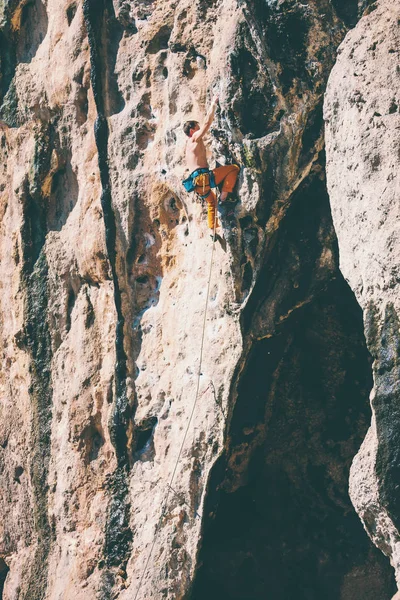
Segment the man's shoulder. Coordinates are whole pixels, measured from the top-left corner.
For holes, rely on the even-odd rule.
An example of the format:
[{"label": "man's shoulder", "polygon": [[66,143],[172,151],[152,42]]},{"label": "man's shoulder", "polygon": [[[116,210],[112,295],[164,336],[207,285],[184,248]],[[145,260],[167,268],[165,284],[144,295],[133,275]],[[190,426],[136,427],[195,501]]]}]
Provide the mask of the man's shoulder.
[{"label": "man's shoulder", "polygon": [[194,141],[191,139],[189,139],[186,143],[186,149],[188,152],[192,152],[196,151],[197,146],[198,147],[200,139],[199,141]]}]

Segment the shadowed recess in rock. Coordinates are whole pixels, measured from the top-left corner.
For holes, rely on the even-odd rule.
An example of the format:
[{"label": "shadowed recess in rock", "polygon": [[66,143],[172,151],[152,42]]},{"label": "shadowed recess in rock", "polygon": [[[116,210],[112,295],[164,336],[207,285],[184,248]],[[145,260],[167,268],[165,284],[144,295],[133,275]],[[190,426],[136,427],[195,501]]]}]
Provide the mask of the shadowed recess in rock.
[{"label": "shadowed recess in rock", "polygon": [[124,108],[124,100],[119,89],[115,68],[118,50],[123,33],[123,28],[116,18],[112,0],[99,0],[95,6],[91,0],[84,0],[84,11],[91,52],[91,78],[98,112],[107,117],[119,112]]},{"label": "shadowed recess in rock", "polygon": [[321,165],[315,164],[315,171],[299,187],[292,196],[290,209],[278,232],[273,234],[269,239],[268,250],[251,296],[242,314],[243,331],[247,333],[251,327],[255,328],[255,337],[262,336],[265,328],[271,333],[274,329],[274,325],[286,317],[294,307],[309,301],[314,293],[318,292],[337,273],[337,244],[334,232],[324,177],[317,174]]},{"label": "shadowed recess in rock", "polygon": [[71,3],[66,10],[66,14],[69,27],[70,26],[74,18],[76,13],[77,7],[75,3]]},{"label": "shadowed recess in rock", "polygon": [[[111,498],[107,511],[107,521],[105,535],[104,555],[107,567],[120,567],[125,568],[129,555],[129,551],[132,538],[132,532],[129,527],[130,509],[130,505],[127,501],[128,493],[126,472],[122,469],[118,469],[107,479],[107,485]],[[113,581],[113,577],[111,573],[106,572],[102,582]],[[101,591],[100,598],[108,599],[106,584]]]},{"label": "shadowed recess in rock", "polygon": [[[95,138],[98,151],[98,161],[102,188],[101,201],[104,217],[107,250],[111,268],[114,288],[114,300],[117,317],[115,348],[116,352],[114,409],[109,425],[111,440],[115,449],[118,467],[110,477],[110,483],[108,487],[110,498],[108,506],[104,547],[105,567],[102,576],[102,587],[99,593],[99,599],[108,600],[115,582],[115,571],[117,567],[125,568],[131,549],[132,532],[129,527],[130,511],[127,477],[130,466],[127,447],[127,430],[131,415],[131,408],[128,400],[126,383],[127,373],[127,358],[124,347],[124,321],[120,287],[117,270],[117,229],[112,201],[108,154],[108,145],[109,131],[106,117],[122,109],[123,105],[114,72],[114,67],[119,44],[122,34],[122,27],[116,20],[111,0],[84,0],[83,11],[89,40],[91,63],[91,81],[98,115],[95,124]],[[104,45],[104,39],[110,40]]]},{"label": "shadowed recess in rock", "polygon": [[337,14],[344,22],[348,27],[353,27],[357,23],[359,14],[359,0],[332,0],[332,4]]},{"label": "shadowed recess in rock", "polygon": [[242,35],[243,45],[237,48],[230,58],[230,66],[231,78],[229,94],[233,97],[232,109],[230,113],[230,118],[241,131],[245,135],[258,138],[275,129],[277,124],[274,118],[274,111],[276,104],[276,100],[271,82],[259,62],[254,57],[255,50],[250,51],[245,44],[253,45],[247,30],[244,25]]},{"label": "shadowed recess in rock", "polygon": [[264,44],[268,50],[268,54],[273,61],[281,65],[280,79],[283,93],[288,92],[296,78],[306,82],[310,81],[307,66],[307,37],[310,25],[309,16],[307,5],[294,2],[290,0],[285,0],[286,11],[281,4],[270,3],[266,4],[263,0],[247,0],[245,3],[247,10],[251,11],[260,30]]},{"label": "shadowed recess in rock", "polygon": [[46,230],[45,214],[42,203],[36,200],[26,191],[24,203],[24,209],[23,236],[25,267],[29,273],[31,272],[39,256],[45,242]]},{"label": "shadowed recess in rock", "polygon": [[51,361],[52,357],[51,340],[47,319],[47,315],[49,291],[47,259],[43,248],[31,273],[27,273],[24,277],[24,286],[26,290],[26,298],[25,305],[26,317],[25,336],[24,343],[31,357],[31,384],[29,390],[31,401],[32,420],[31,429],[31,453],[30,476],[34,493],[34,519],[37,538],[37,545],[35,553],[32,559],[24,600],[32,598],[42,600],[46,594],[48,571],[48,557],[52,540],[52,535],[48,515],[48,476],[51,448],[52,400],[53,393],[51,379]]},{"label": "shadowed recess in rock", "polygon": [[4,15],[0,31],[0,117],[7,122],[10,127],[19,126],[18,107],[18,98],[13,80],[18,63],[30,63],[34,57],[48,30],[48,18],[46,8],[41,0],[23,3],[16,1],[5,2],[3,7]]},{"label": "shadowed recess in rock", "polygon": [[168,44],[172,31],[171,27],[167,25],[163,25],[156,34],[150,41],[147,46],[147,54],[155,54],[164,49],[168,49]]},{"label": "shadowed recess in rock", "polygon": [[9,570],[9,568],[4,559],[0,558],[0,600],[4,599],[3,598],[3,594],[4,586]]},{"label": "shadowed recess in rock", "polygon": [[78,72],[74,75],[73,80],[77,85],[76,93],[74,100],[74,104],[76,108],[76,118],[79,125],[83,124],[87,121],[89,108],[88,103],[88,91],[87,84],[83,82],[84,70],[82,67]]},{"label": "shadowed recess in rock", "polygon": [[83,460],[86,465],[97,459],[100,451],[104,443],[104,433],[101,422],[101,414],[97,413],[95,416],[91,416],[88,424],[84,428],[80,436],[79,444],[79,448],[83,453]]},{"label": "shadowed recess in rock", "polygon": [[52,178],[51,189],[47,214],[47,225],[49,230],[53,230],[60,231],[65,224],[69,215],[75,206],[78,199],[79,191],[78,181],[71,164],[71,155],[69,152],[64,163]]},{"label": "shadowed recess in rock", "polygon": [[323,110],[322,101],[320,101],[312,112],[308,115],[307,122],[303,132],[301,145],[302,151],[301,159],[299,163],[299,168],[302,169],[312,160],[312,156],[315,152],[315,145],[319,138],[323,136]]},{"label": "shadowed recess in rock", "polygon": [[[294,92],[300,99],[307,87],[314,93],[324,93],[325,82],[334,63],[335,49],[348,28],[353,27],[370,1],[323,0],[300,3],[293,0],[284,0],[280,2],[266,2],[262,0],[242,0],[241,4],[244,9],[246,17],[251,24],[252,34],[259,38],[266,51],[266,55],[275,65],[273,69],[283,93]],[[326,43],[315,49],[311,41],[315,35],[319,37],[322,32],[315,29],[316,21],[323,15],[326,25],[337,19],[335,28],[325,29],[324,33],[327,34]],[[288,97],[289,102],[293,101]]]},{"label": "shadowed recess in rock", "polygon": [[143,461],[154,459],[154,446],[153,437],[155,429],[157,425],[158,421],[157,417],[151,417],[136,426],[136,457]]},{"label": "shadowed recess in rock", "polygon": [[108,0],[103,0],[100,5],[89,0],[84,3],[84,12],[86,25],[88,32],[91,56],[91,78],[98,114],[95,124],[95,135],[102,188],[101,201],[104,217],[107,251],[112,271],[114,290],[114,300],[118,318],[116,334],[116,394],[114,414],[110,425],[112,441],[115,447],[119,464],[127,465],[127,436],[126,431],[130,410],[128,405],[126,387],[127,359],[123,345],[124,327],[124,320],[121,303],[121,294],[116,267],[116,227],[115,216],[112,204],[111,189],[108,159],[108,142],[109,132],[105,112],[108,100],[107,68],[103,61],[101,37],[103,32],[103,21],[111,14]]},{"label": "shadowed recess in rock", "polygon": [[0,91],[1,93],[0,100],[1,104],[3,102],[15,73],[16,63],[15,46],[11,42],[6,32],[0,30]]},{"label": "shadowed recess in rock", "polygon": [[383,555],[372,546],[348,499],[347,488],[349,466],[367,430],[369,418],[368,393],[372,384],[369,358],[363,339],[361,314],[346,284],[339,278],[309,306],[297,314],[274,338],[257,343],[253,348],[239,390],[239,396],[230,429],[229,466],[222,485],[215,520],[206,524],[204,541],[200,559],[203,564],[194,588],[193,600],[206,597],[211,599],[286,600],[292,597],[301,600],[324,598],[328,600],[390,599],[395,590],[392,572]]},{"label": "shadowed recess in rock", "polygon": [[366,333],[368,337],[368,345],[375,359],[374,367],[375,381],[375,395],[372,401],[376,419],[377,435],[379,442],[376,461],[376,470],[381,500],[396,527],[400,529],[400,498],[399,494],[400,484],[400,419],[398,383],[400,379],[400,322],[394,304],[388,303],[385,309],[383,324],[380,328],[379,312],[371,305],[368,311],[366,321]]},{"label": "shadowed recess in rock", "polygon": [[17,63],[27,63],[31,62],[35,55],[47,32],[48,26],[48,18],[46,9],[44,3],[40,0],[36,0],[33,2],[27,2],[22,8],[17,36],[16,55]]},{"label": "shadowed recess in rock", "polygon": [[30,251],[27,255],[27,260],[34,264],[45,241],[46,233],[52,230],[60,231],[66,222],[78,199],[79,191],[77,178],[71,164],[71,152],[62,147],[59,136],[53,123],[44,122],[35,130],[35,146],[28,181],[24,183],[23,195],[26,199],[25,218],[24,228],[30,228],[30,234],[25,238],[30,241]]}]

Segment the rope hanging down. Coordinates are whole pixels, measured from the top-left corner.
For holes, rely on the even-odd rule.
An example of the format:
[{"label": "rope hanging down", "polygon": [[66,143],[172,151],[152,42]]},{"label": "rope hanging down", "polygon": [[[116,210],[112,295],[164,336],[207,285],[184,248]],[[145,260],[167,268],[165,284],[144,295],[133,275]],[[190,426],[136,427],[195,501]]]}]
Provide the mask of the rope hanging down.
[{"label": "rope hanging down", "polygon": [[213,232],[212,241],[212,249],[209,272],[202,330],[202,335],[201,339],[199,365],[197,380],[195,397],[187,424],[185,432],[170,480],[167,484],[165,493],[161,505],[161,513],[155,529],[154,538],[142,573],[134,599],[137,600],[140,590],[141,590],[144,577],[147,572],[149,564],[156,542],[161,523],[166,509],[168,499],[171,492],[175,493],[172,487],[190,426],[193,418],[199,395],[200,383],[203,355],[205,332],[206,320],[212,272],[214,256],[217,216],[217,203],[216,201]]}]

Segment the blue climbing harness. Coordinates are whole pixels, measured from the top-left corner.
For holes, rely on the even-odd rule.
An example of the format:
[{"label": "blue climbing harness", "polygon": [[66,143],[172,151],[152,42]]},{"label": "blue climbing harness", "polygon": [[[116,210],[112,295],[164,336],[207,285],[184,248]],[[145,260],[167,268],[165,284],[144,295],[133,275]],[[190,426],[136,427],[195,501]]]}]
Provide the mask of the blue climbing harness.
[{"label": "blue climbing harness", "polygon": [[[215,188],[216,186],[214,174],[210,169],[206,168],[200,168],[191,173],[191,174],[188,178],[182,181],[182,183],[187,191],[190,192],[195,191],[196,187],[203,186],[203,193],[206,187]],[[211,189],[206,193],[201,194],[197,192],[199,196],[203,199],[208,197],[211,192]]]}]

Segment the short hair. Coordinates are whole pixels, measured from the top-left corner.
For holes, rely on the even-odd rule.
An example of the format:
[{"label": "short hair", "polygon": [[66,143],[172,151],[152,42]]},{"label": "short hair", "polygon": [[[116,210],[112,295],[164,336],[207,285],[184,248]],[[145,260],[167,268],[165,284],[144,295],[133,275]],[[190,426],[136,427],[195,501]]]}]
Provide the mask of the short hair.
[{"label": "short hair", "polygon": [[198,123],[198,122],[194,120],[190,120],[185,122],[183,128],[185,134],[189,137],[190,137],[190,130],[195,128]]}]

